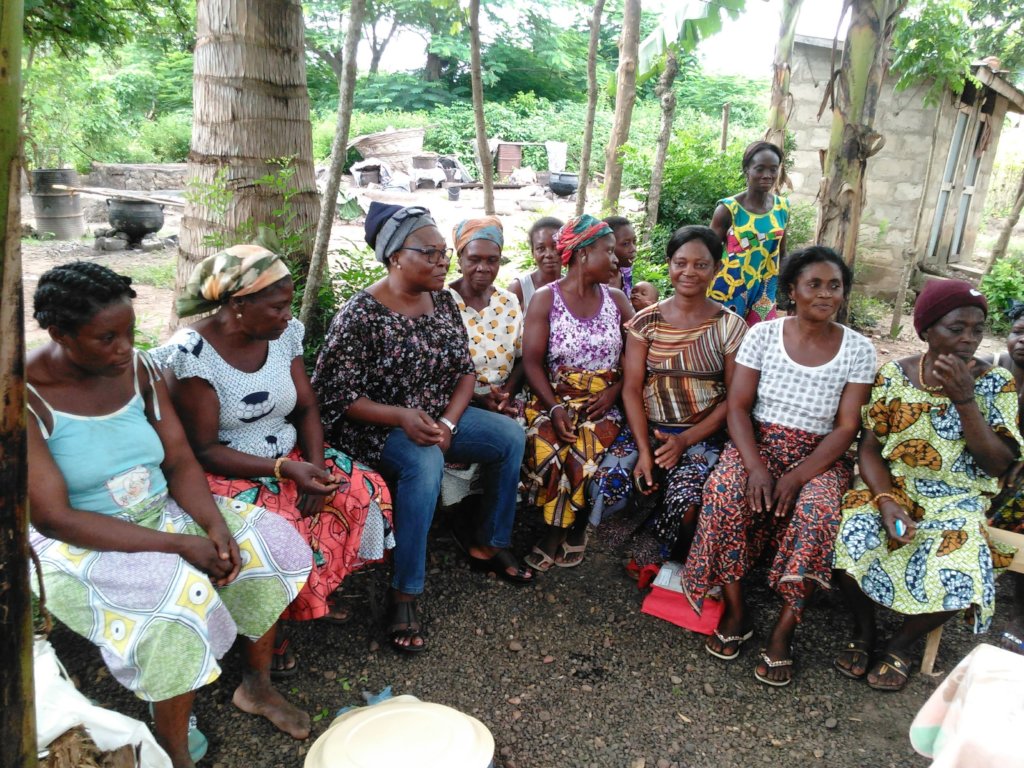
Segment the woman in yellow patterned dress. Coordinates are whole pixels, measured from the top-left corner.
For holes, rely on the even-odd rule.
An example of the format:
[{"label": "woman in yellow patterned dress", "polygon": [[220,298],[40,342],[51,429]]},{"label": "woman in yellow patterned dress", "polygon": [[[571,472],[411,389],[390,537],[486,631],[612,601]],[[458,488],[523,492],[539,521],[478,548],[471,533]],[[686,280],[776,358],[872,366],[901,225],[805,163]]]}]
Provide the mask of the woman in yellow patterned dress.
[{"label": "woman in yellow patterned dress", "polygon": [[723,264],[707,295],[733,310],[751,325],[775,318],[779,264],[785,253],[789,206],[788,199],[773,194],[783,161],[782,151],[771,142],[760,141],[749,145],[743,155],[742,168],[747,181],[747,189],[732,197],[720,200],[709,225],[726,245]]},{"label": "woman in yellow patterned dress", "polygon": [[[1016,389],[1011,374],[1001,367],[991,367],[973,356],[982,338],[988,306],[983,296],[966,282],[949,280],[929,282],[918,298],[914,310],[914,327],[928,346],[925,354],[887,363],[878,372],[869,404],[864,408],[864,427],[859,446],[860,482],[845,496],[834,561],[838,580],[854,611],[854,635],[833,663],[840,673],[854,679],[866,678],[872,689],[898,691],[906,685],[910,668],[910,649],[916,641],[961,610],[972,609],[975,632],[985,632],[994,612],[996,569],[1008,565],[1010,557],[991,548],[983,530],[985,515],[1002,475],[1020,455]],[[871,653],[876,641],[875,602],[905,616],[902,623],[872,664]]]},{"label": "woman in yellow patterned dress", "polygon": [[[465,220],[454,226],[453,235],[461,276],[450,284],[448,289],[456,303],[467,332],[470,353],[476,373],[476,383],[471,405],[513,417],[521,416],[522,404],[514,398],[521,388],[523,378],[520,364],[522,341],[523,313],[516,295],[494,285],[501,263],[503,243],[503,228],[499,218],[489,217]],[[482,478],[478,465],[446,463],[441,492],[441,506],[453,506],[467,497],[483,493]]]}]

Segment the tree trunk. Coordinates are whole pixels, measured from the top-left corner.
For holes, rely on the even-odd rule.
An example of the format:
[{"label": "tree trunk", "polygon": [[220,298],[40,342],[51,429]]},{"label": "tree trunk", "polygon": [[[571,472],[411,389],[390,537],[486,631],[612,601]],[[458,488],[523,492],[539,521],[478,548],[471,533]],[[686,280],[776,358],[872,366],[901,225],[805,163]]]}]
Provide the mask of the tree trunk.
[{"label": "tree trunk", "polygon": [[0,410],[0,628],[0,656],[5,662],[0,682],[0,768],[34,768],[37,764],[33,669],[32,609],[29,581],[27,482],[27,450],[25,424],[24,344],[20,205],[21,149],[19,125],[22,86],[21,71],[23,16],[23,0],[7,0],[0,8],[0,242],[3,250],[0,259],[0,354],[0,390],[4,393]]},{"label": "tree trunk", "polygon": [[343,61],[343,71],[339,81],[339,100],[336,127],[331,150],[331,161],[322,200],[314,245],[301,304],[300,321],[310,330],[323,280],[330,237],[335,216],[340,183],[346,160],[354,91],[357,73],[356,51],[359,41],[366,0],[351,0],[349,10],[349,20],[342,57]]},{"label": "tree trunk", "polygon": [[[306,86],[304,28],[300,0],[199,0],[197,8],[197,37],[194,58],[194,122],[188,172],[189,179],[205,189],[213,189],[218,171],[226,168],[226,182],[234,197],[223,222],[209,206],[189,202],[182,220],[176,289],[181,290],[196,263],[215,250],[203,242],[207,235],[219,233],[228,237],[249,220],[257,225],[276,221],[274,211],[281,208],[282,195],[255,181],[276,169],[271,160],[292,157],[295,174],[290,183],[297,192],[290,202],[296,215],[292,227],[303,233],[301,249],[287,255],[305,263],[309,257],[320,209],[313,168],[309,97]],[[172,312],[172,326],[178,321]]]},{"label": "tree trunk", "polygon": [[830,143],[825,159],[819,195],[820,207],[815,242],[837,249],[852,269],[855,262],[859,223],[864,201],[864,176],[868,159],[884,146],[884,138],[874,130],[875,111],[887,65],[887,57],[896,20],[906,4],[906,0],[845,0],[844,11],[852,9],[851,21],[843,52],[840,71],[833,73],[831,88],[833,112]]},{"label": "tree trunk", "polygon": [[487,139],[487,132],[484,114],[484,107],[481,72],[481,60],[479,18],[480,0],[470,0],[471,66],[471,78],[473,105],[476,131],[477,152],[480,163],[481,177],[483,188],[485,215],[495,215],[493,186],[493,165]]},{"label": "tree trunk", "polygon": [[378,74],[380,61],[387,46],[396,32],[398,25],[398,21],[394,20],[388,33],[381,41],[377,39],[375,25],[370,25],[372,36],[370,43],[371,51],[371,58],[368,72],[371,77]]},{"label": "tree trunk", "polygon": [[988,271],[1000,259],[1005,256],[1012,233],[1020,218],[1024,204],[1024,168],[1022,168],[1013,206],[1007,219],[1000,231],[989,258]]},{"label": "tree trunk", "polygon": [[665,66],[656,88],[656,93],[660,99],[661,109],[661,122],[660,131],[656,146],[656,152],[653,164],[642,235],[642,243],[649,243],[654,226],[657,223],[664,169],[668,146],[671,138],[676,107],[676,97],[673,85],[679,69],[677,54],[673,48],[669,48],[666,52]]},{"label": "tree trunk", "polygon": [[619,44],[619,62],[617,76],[615,109],[612,129],[606,153],[604,194],[602,208],[606,213],[615,213],[618,208],[618,200],[621,190],[622,168],[620,149],[628,140],[633,107],[636,99],[636,86],[641,8],[641,0],[625,0],[623,23]]},{"label": "tree trunk", "polygon": [[588,98],[576,206],[575,213],[577,217],[583,214],[587,199],[587,188],[590,181],[590,168],[596,109],[598,97],[597,68],[597,53],[600,40],[600,26],[605,0],[596,0],[590,22],[590,32],[587,67],[588,83]]},{"label": "tree trunk", "polygon": [[768,123],[764,139],[784,149],[786,127],[792,110],[793,98],[790,92],[791,64],[795,40],[796,26],[803,0],[784,0],[781,16],[781,25],[773,65],[773,78]]},{"label": "tree trunk", "polygon": [[378,75],[380,61],[384,52],[382,48],[374,48],[371,53],[371,58],[368,73],[371,77]]},{"label": "tree trunk", "polygon": [[442,60],[437,54],[428,51],[424,79],[428,82],[435,82],[441,79]]}]

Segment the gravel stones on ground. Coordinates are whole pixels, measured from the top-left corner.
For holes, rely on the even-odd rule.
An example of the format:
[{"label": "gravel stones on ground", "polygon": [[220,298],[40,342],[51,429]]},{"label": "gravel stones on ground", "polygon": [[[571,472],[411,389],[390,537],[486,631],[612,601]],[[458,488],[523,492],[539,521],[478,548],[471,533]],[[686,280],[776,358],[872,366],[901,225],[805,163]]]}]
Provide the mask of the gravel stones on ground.
[{"label": "gravel stones on ground", "polygon": [[[720,662],[703,651],[704,639],[639,612],[643,595],[621,569],[620,558],[596,537],[579,569],[553,569],[535,589],[518,589],[468,570],[447,538],[437,535],[429,543],[437,574],[430,577],[421,604],[429,650],[411,659],[381,648],[383,616],[373,616],[388,582],[384,568],[356,573],[344,586],[356,609],[348,625],[290,624],[288,629],[301,671],[278,686],[314,717],[313,738],[325,732],[338,708],[363,704],[361,693],[392,686],[394,692],[448,705],[481,719],[496,739],[496,768],[627,768],[642,759],[645,768],[736,768],[752,766],[890,767],[918,768],[924,763],[910,748],[906,733],[917,710],[940,681],[915,674],[902,694],[880,695],[861,683],[842,678],[830,667],[836,649],[845,641],[849,618],[838,595],[827,594],[810,606],[795,639],[795,678],[786,689],[771,689],[754,680],[755,650],[766,636],[780,605],[758,570],[751,576],[750,603],[758,637],[733,662]],[[222,679],[200,691],[194,708],[211,747],[201,767],[300,768],[311,742],[297,743],[260,719],[237,712],[230,700],[242,672],[238,646],[224,658]],[[95,674],[102,666],[97,649],[59,625],[51,637],[62,661],[81,681],[85,694],[127,715],[146,720],[145,706],[107,675]],[[947,671],[976,644],[992,635],[975,637],[957,620],[945,630],[938,666]],[[516,551],[527,551],[541,530],[524,519],[517,528]],[[1001,632],[1010,589],[1000,581],[995,632]],[[885,633],[896,625],[886,616]]]}]

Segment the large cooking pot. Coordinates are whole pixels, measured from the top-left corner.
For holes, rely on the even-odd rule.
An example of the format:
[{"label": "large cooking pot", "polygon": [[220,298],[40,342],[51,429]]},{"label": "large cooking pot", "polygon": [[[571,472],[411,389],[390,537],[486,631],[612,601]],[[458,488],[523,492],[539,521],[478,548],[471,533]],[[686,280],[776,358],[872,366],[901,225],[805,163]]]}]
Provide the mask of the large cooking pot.
[{"label": "large cooking pot", "polygon": [[548,184],[549,188],[558,196],[565,197],[570,195],[577,191],[579,180],[578,174],[565,172],[551,172]]},{"label": "large cooking pot", "polygon": [[121,198],[111,198],[107,200],[108,212],[108,221],[112,228],[128,235],[130,243],[138,243],[145,235],[157,232],[163,227],[164,222],[163,205],[155,202],[132,200]]}]

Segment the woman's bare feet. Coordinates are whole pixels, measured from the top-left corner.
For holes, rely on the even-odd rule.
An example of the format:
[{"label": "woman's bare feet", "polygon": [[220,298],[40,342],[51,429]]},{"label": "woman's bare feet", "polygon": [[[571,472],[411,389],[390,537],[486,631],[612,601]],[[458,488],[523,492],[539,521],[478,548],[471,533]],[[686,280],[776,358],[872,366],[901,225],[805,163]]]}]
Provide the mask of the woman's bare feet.
[{"label": "woman's bare feet", "polygon": [[309,738],[311,726],[309,716],[288,701],[273,685],[257,676],[247,674],[234,693],[232,700],[234,705],[244,712],[265,717],[280,730],[299,740]]}]

